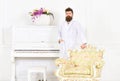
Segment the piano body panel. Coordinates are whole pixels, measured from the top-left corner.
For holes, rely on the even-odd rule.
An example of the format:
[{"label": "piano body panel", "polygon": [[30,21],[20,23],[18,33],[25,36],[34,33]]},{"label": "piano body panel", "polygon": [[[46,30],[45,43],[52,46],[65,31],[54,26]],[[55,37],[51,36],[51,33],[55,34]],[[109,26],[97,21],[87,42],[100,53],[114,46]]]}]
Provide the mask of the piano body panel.
[{"label": "piano body panel", "polygon": [[[12,81],[16,81],[16,79],[21,79],[21,78],[17,76],[20,76],[18,75],[22,73],[19,68],[18,67],[25,66],[23,65],[19,65],[19,62],[16,61],[19,61],[21,59],[27,59],[27,60],[22,60],[22,63],[20,61],[20,64],[25,64],[24,63],[23,61],[26,61],[30,59],[32,58],[37,59],[37,60],[33,61],[36,63],[34,64],[38,63],[37,61],[39,58],[39,62],[42,61],[42,63],[45,59],[45,63],[43,64],[47,65],[49,71],[48,73],[53,73],[53,71],[55,68],[54,64],[54,60],[59,57],[59,48],[57,31],[57,27],[55,26],[35,26],[27,25],[25,26],[12,26],[12,43],[11,56],[12,68],[11,75],[12,73],[11,80]],[[25,70],[21,76],[22,77],[25,73],[26,72]],[[26,79],[22,80],[20,81],[26,81]],[[26,66],[25,68],[28,68],[27,65],[25,65]],[[28,65],[31,61],[31,59],[29,63],[28,61]],[[52,76],[53,78],[55,77],[53,76]],[[32,65],[31,63],[30,65]],[[24,70],[24,68],[22,69]],[[20,71],[21,73],[19,73]],[[51,75],[53,74],[49,74]],[[48,64],[45,64],[46,63]]]}]

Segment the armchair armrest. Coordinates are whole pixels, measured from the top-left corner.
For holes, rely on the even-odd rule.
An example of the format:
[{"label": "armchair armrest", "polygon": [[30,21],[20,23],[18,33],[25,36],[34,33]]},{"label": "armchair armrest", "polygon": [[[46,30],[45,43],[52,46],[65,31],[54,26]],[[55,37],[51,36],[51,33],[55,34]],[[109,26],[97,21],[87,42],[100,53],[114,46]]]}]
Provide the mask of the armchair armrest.
[{"label": "armchair armrest", "polygon": [[100,61],[96,61],[93,66],[93,76],[99,78],[101,76],[101,72],[102,68],[104,65],[104,61],[102,60],[98,60]]},{"label": "armchair armrest", "polygon": [[62,58],[59,58],[55,60],[56,67],[57,66],[59,66],[64,64],[68,61],[67,60]]},{"label": "armchair armrest", "polygon": [[96,61],[95,64],[96,69],[101,69],[104,65],[104,61],[102,60],[98,60],[100,61]]},{"label": "armchair armrest", "polygon": [[72,64],[72,63],[69,59],[67,60],[68,59],[59,58],[55,60],[56,67],[57,66],[59,66]]},{"label": "armchair armrest", "polygon": [[55,63],[57,67],[58,65],[58,70],[56,72],[56,76],[61,77],[62,74],[64,77],[64,70],[74,66],[74,65],[71,60],[68,59],[67,61],[67,59],[59,58],[55,60]]}]

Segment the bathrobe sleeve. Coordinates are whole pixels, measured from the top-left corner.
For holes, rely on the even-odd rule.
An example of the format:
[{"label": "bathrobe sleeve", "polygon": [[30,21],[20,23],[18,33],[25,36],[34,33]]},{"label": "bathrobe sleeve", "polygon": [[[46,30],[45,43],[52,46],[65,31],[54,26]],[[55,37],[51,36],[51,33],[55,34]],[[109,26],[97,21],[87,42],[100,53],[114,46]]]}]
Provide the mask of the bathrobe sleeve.
[{"label": "bathrobe sleeve", "polygon": [[84,31],[80,23],[77,23],[77,27],[76,25],[77,29],[77,36],[78,34],[77,39],[78,44],[81,44],[79,45],[86,43],[87,43],[85,32],[85,29]]},{"label": "bathrobe sleeve", "polygon": [[62,25],[58,25],[58,40],[62,39],[61,33]]}]

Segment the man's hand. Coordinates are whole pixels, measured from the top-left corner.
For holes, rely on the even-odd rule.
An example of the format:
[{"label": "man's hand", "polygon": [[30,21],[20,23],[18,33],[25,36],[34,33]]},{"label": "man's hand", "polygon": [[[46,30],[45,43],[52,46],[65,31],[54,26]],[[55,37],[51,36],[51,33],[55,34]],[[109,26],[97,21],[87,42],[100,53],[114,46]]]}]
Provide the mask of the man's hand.
[{"label": "man's hand", "polygon": [[81,45],[82,50],[83,49],[86,48],[86,43],[85,43]]},{"label": "man's hand", "polygon": [[63,42],[65,41],[61,39],[59,40],[58,41],[59,45],[62,41]]}]

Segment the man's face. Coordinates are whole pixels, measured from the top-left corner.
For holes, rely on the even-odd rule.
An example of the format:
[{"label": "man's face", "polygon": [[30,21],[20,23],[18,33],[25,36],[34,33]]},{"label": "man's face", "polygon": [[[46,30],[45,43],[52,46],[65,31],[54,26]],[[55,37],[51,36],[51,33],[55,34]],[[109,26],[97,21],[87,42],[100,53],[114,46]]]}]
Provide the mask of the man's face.
[{"label": "man's face", "polygon": [[69,22],[72,20],[73,14],[71,11],[66,11],[66,21]]}]

